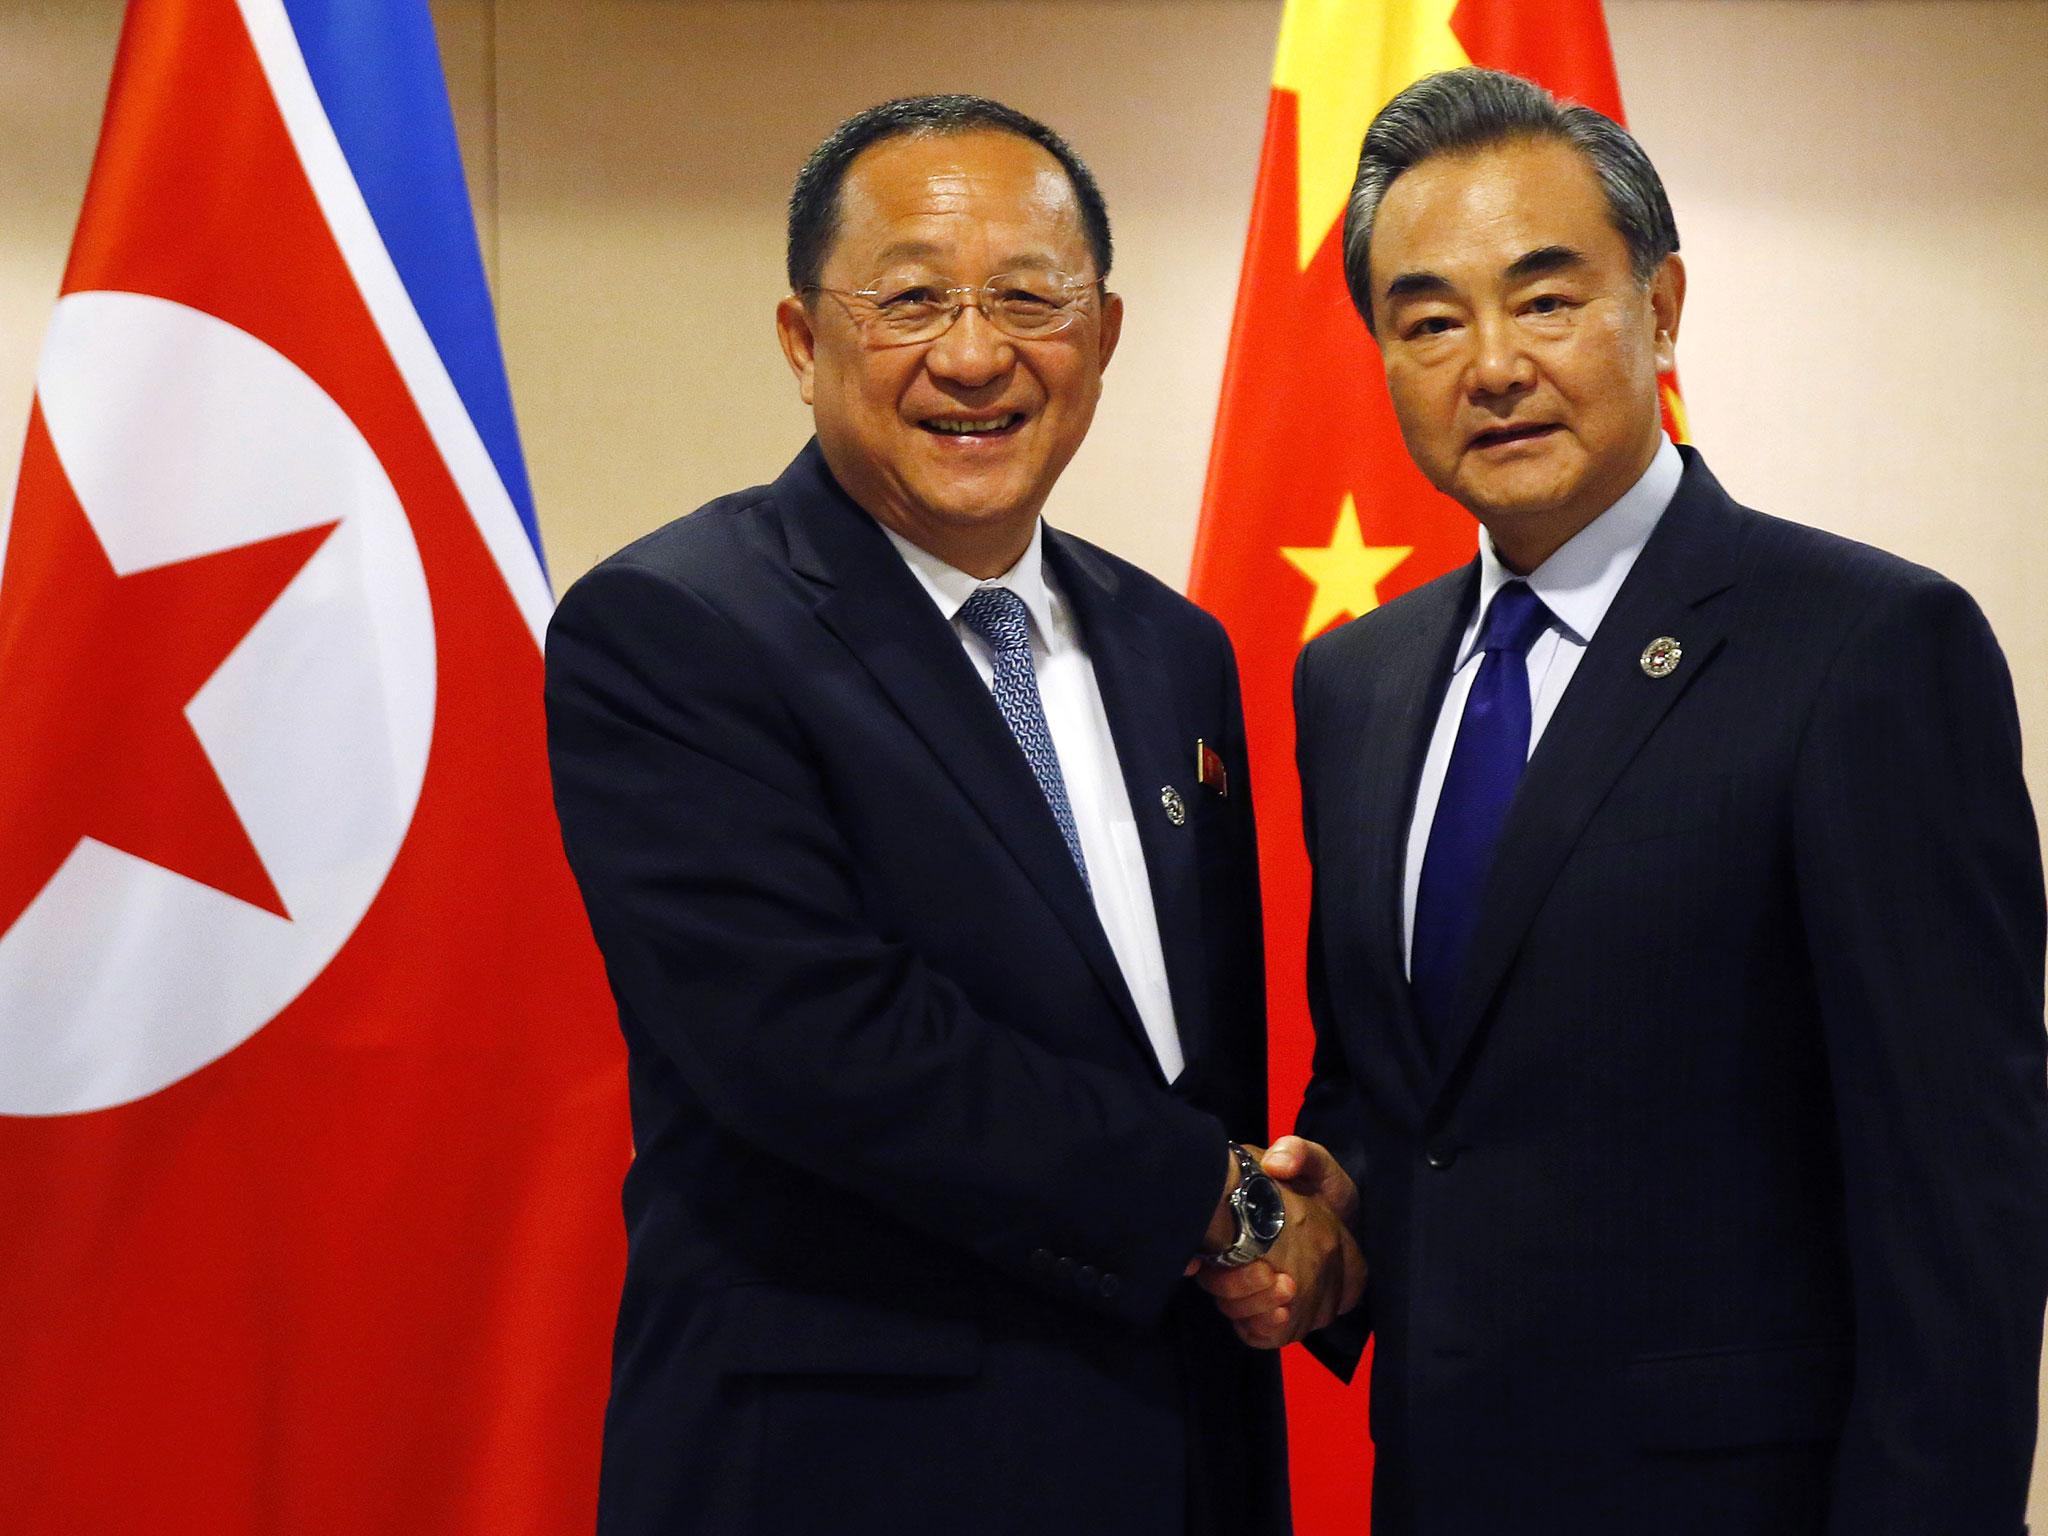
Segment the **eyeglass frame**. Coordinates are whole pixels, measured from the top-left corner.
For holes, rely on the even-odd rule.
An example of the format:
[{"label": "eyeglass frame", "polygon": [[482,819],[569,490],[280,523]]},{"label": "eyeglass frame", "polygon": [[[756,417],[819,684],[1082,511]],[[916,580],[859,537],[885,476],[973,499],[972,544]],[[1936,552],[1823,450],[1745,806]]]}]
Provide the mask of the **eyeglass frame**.
[{"label": "eyeglass frame", "polygon": [[874,313],[864,317],[848,303],[849,313],[869,350],[885,350],[931,344],[948,334],[968,307],[974,307],[992,329],[1012,342],[1033,342],[1066,333],[1081,317],[1087,292],[1092,289],[1101,300],[1110,294],[1100,276],[1076,277],[1067,285],[1073,296],[1057,306],[1063,318],[1052,328],[1025,336],[1013,333],[991,315],[988,305],[990,291],[999,279],[1035,269],[1024,268],[994,274],[979,285],[946,286],[936,289],[951,304],[951,314],[933,335],[905,340],[876,340],[870,324],[879,317],[880,306],[875,302],[880,288],[841,289],[813,283],[794,290],[799,297],[825,293],[845,303],[856,298],[865,301]]}]

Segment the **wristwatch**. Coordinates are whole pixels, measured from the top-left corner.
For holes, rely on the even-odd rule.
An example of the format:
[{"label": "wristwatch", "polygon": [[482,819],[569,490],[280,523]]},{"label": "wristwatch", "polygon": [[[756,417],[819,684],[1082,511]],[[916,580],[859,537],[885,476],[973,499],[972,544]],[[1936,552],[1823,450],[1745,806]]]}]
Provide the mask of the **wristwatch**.
[{"label": "wristwatch", "polygon": [[1286,1224],[1286,1214],[1279,1188],[1242,1145],[1232,1142],[1228,1148],[1239,1164],[1240,1180],[1228,1199],[1238,1227],[1235,1242],[1218,1254],[1208,1256],[1208,1262],[1222,1268],[1240,1267],[1266,1255]]}]

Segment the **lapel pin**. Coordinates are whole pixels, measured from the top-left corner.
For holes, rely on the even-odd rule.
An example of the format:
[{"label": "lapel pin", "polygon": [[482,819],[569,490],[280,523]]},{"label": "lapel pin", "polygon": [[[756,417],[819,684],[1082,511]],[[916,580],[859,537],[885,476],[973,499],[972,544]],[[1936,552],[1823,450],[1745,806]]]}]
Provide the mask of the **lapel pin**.
[{"label": "lapel pin", "polygon": [[1198,783],[1212,789],[1220,796],[1228,798],[1228,781],[1227,772],[1222,757],[1213,749],[1208,747],[1204,739],[1198,738],[1196,748]]},{"label": "lapel pin", "polygon": [[1183,825],[1186,819],[1186,809],[1182,797],[1172,785],[1163,786],[1160,793],[1161,803],[1170,822],[1177,827]]},{"label": "lapel pin", "polygon": [[1665,636],[1653,640],[1644,650],[1638,661],[1643,672],[1652,679],[1661,679],[1670,676],[1679,666],[1683,653],[1681,643],[1673,637]]}]

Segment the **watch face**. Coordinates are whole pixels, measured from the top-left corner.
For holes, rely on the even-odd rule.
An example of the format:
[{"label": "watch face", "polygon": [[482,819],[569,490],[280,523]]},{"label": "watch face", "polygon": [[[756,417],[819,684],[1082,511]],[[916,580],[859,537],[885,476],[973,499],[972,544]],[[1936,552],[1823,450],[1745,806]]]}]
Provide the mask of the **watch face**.
[{"label": "watch face", "polygon": [[1269,1177],[1261,1174],[1246,1179],[1243,1187],[1245,1216],[1252,1234],[1261,1242],[1270,1243],[1279,1235],[1285,1223],[1285,1211],[1279,1189]]}]

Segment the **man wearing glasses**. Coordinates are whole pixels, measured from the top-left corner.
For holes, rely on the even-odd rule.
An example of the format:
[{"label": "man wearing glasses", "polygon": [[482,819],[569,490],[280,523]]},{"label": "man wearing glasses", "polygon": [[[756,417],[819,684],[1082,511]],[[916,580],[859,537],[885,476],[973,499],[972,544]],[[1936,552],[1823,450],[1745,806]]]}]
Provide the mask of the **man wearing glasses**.
[{"label": "man wearing glasses", "polygon": [[607,1422],[600,1527],[605,1532],[1283,1532],[1288,1524],[1278,1376],[1184,1276],[1191,1256],[1356,1271],[1356,1248],[1329,1211],[1268,1182],[1241,1146],[1264,1141],[1263,998],[1254,842],[1234,662],[1220,626],[1135,567],[1040,523],[1040,508],[1086,432],[1120,328],[1107,217],[1091,175],[1056,134],[1007,107],[970,97],[926,97],[879,106],[846,122],[809,158],[793,190],[780,339],[818,434],[774,484],[724,498],[628,547],[570,590],[548,637],[548,707],[557,804],[628,1040],[637,1156],[624,1191],[631,1246]]}]

